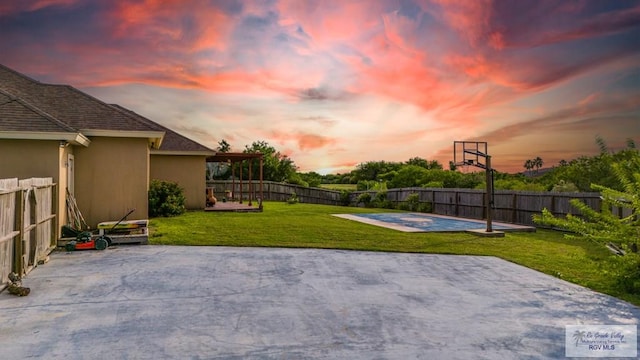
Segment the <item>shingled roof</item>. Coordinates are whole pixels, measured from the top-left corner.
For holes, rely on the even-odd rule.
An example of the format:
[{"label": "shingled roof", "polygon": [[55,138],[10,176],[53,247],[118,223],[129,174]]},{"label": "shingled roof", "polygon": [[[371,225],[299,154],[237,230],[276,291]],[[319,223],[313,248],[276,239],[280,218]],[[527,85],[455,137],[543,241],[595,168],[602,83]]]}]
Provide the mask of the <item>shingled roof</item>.
[{"label": "shingled roof", "polygon": [[29,132],[40,136],[33,136],[41,139],[62,140],[85,146],[91,143],[85,136],[75,129],[69,126],[50,115],[34,107],[23,100],[15,97],[0,89],[0,129],[0,133],[6,138],[21,138],[20,133]]},{"label": "shingled roof", "polygon": [[157,128],[158,129],[165,132],[165,136],[159,149],[152,152],[154,154],[164,153],[164,152],[168,153],[179,154],[183,152],[187,152],[192,153],[196,152],[205,155],[210,156],[215,154],[215,151],[188,138],[172,130],[150,120],[138,114],[133,111],[116,104],[110,104],[120,110],[126,112],[130,115],[135,117],[139,120]]},{"label": "shingled roof", "polygon": [[187,138],[171,130],[120,106],[108,104],[68,85],[57,85],[41,83],[0,64],[0,133],[0,137],[7,138],[16,133],[30,133],[47,132],[51,134],[81,134],[88,143],[88,136],[143,137],[148,138],[154,149],[177,152],[201,152],[206,155],[211,155],[214,151]]},{"label": "shingled roof", "polygon": [[134,131],[154,131],[154,129],[143,123],[114,109],[100,100],[67,85],[58,85],[46,84],[36,81],[3,66],[0,66],[0,89],[27,102],[62,121],[73,128],[81,130],[111,130]]}]

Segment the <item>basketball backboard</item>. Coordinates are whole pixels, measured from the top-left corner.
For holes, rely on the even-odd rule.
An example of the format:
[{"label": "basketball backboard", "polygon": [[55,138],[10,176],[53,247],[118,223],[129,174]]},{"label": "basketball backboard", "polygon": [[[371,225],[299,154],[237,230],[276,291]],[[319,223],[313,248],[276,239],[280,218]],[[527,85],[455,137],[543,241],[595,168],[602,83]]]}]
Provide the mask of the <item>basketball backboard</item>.
[{"label": "basketball backboard", "polygon": [[454,141],[454,164],[457,166],[475,166],[486,170],[486,159],[488,155],[488,149],[487,142],[467,141]]}]

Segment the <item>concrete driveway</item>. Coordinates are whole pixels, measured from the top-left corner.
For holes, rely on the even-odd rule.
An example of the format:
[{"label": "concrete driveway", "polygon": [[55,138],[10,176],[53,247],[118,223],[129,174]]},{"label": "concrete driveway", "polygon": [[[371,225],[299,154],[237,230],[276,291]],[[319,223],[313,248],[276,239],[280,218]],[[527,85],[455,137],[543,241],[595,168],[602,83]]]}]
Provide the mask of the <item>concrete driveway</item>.
[{"label": "concrete driveway", "polygon": [[565,358],[565,325],[588,324],[638,324],[640,309],[621,301],[493,257],[458,256],[300,249],[147,246],[116,246],[104,251],[54,252],[49,263],[31,272],[24,283],[32,289],[30,296],[21,298],[0,292],[0,359],[44,358],[49,359],[442,359],[526,359]]}]

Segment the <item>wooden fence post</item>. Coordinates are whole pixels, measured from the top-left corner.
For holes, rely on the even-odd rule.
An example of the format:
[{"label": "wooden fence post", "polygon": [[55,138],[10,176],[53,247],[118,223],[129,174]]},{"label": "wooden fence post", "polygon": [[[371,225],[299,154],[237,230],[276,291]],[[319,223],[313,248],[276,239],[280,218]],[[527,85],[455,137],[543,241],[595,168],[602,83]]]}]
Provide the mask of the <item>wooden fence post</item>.
[{"label": "wooden fence post", "polygon": [[51,204],[51,215],[55,215],[51,220],[51,231],[50,242],[49,247],[56,247],[58,238],[59,228],[59,221],[60,223],[59,217],[57,213],[58,208],[57,207],[58,201],[57,196],[58,198],[58,184],[56,183],[52,185]]},{"label": "wooden fence post", "polygon": [[516,223],[517,217],[517,193],[514,192],[513,194],[512,201],[512,218],[511,222],[514,223]]},{"label": "wooden fence post", "polygon": [[23,242],[24,237],[25,239],[24,226],[24,211],[25,189],[19,189],[15,195],[15,227],[18,231],[18,235],[14,239],[14,272],[20,276],[24,275]]},{"label": "wooden fence post", "polygon": [[454,206],[454,213],[457,218],[459,215],[459,207],[460,195],[458,190],[456,189],[454,192],[455,205]]}]

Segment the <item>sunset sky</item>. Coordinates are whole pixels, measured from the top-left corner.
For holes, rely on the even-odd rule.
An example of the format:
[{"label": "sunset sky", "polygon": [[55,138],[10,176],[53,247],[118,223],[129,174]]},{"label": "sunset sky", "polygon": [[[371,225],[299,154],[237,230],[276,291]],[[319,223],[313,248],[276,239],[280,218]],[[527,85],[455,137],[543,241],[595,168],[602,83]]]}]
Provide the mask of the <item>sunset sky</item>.
[{"label": "sunset sky", "polygon": [[640,145],[640,1],[450,0],[330,0],[316,1],[294,0],[140,0],[24,0],[0,2],[0,63],[43,82],[69,84],[108,103],[117,103],[214,149],[225,138],[236,152],[261,139],[291,157],[300,170],[324,173],[348,172],[364,161],[405,161],[416,156],[445,164],[452,160],[454,140],[487,141],[495,169],[512,172],[523,171],[524,161],[540,155],[546,166],[599,151],[594,138],[600,134],[613,149],[622,148],[629,137]]}]

